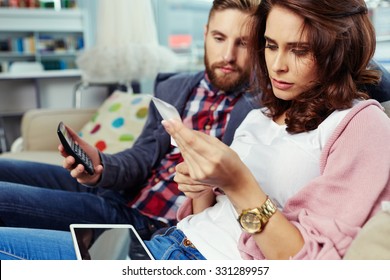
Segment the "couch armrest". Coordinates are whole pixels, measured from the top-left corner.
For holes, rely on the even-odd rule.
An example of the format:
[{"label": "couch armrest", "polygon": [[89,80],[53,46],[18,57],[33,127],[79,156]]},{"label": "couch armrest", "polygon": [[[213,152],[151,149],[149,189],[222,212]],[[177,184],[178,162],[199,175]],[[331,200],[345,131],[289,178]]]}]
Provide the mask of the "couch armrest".
[{"label": "couch armrest", "polygon": [[390,213],[385,211],[380,211],[370,219],[363,227],[356,237],[352,242],[343,259],[352,260],[390,260],[390,245],[389,241],[390,231]]},{"label": "couch armrest", "polygon": [[21,136],[23,140],[23,151],[46,151],[53,150],[57,151],[57,149],[59,142],[56,131],[59,122],[62,121],[74,130],[79,131],[92,117],[96,110],[88,108],[75,109],[33,109],[26,112],[23,116],[21,126]]}]

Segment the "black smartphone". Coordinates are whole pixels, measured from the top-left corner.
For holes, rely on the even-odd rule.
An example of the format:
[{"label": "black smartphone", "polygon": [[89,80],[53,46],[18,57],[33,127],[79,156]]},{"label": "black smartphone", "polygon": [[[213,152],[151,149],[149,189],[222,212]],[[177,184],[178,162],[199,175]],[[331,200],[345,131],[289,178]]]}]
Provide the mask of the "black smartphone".
[{"label": "black smartphone", "polygon": [[60,122],[57,129],[57,133],[60,140],[64,148],[67,153],[75,158],[76,162],[76,164],[82,164],[85,168],[85,169],[88,173],[88,174],[92,175],[94,174],[94,170],[93,166],[92,161],[82,148],[76,143],[74,141],[69,134],[63,122]]}]

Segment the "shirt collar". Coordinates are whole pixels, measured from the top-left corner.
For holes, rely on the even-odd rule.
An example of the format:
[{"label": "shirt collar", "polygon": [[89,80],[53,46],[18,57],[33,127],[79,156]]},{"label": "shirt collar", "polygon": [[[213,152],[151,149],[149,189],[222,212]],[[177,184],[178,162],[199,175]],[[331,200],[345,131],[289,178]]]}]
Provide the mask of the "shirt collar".
[{"label": "shirt collar", "polygon": [[204,78],[201,80],[200,85],[203,86],[208,92],[209,90],[210,94],[220,95],[224,94],[229,101],[231,101],[233,100],[245,92],[245,90],[247,87],[247,85],[240,87],[238,90],[234,91],[230,91],[226,92],[222,90],[219,89],[212,84],[206,72],[205,71]]}]

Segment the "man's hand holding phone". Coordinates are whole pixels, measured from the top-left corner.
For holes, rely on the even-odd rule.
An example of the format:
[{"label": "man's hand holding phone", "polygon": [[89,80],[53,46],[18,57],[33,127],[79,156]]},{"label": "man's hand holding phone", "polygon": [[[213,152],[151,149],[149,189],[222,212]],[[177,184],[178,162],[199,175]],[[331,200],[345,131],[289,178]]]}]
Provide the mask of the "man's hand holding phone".
[{"label": "man's hand holding phone", "polygon": [[61,144],[57,147],[63,157],[65,158],[63,162],[63,167],[69,170],[72,177],[76,178],[80,184],[93,185],[97,183],[102,173],[103,169],[99,155],[99,154],[96,148],[90,145],[81,138],[70,128],[66,126],[61,122],[58,126],[57,132],[61,142]]}]

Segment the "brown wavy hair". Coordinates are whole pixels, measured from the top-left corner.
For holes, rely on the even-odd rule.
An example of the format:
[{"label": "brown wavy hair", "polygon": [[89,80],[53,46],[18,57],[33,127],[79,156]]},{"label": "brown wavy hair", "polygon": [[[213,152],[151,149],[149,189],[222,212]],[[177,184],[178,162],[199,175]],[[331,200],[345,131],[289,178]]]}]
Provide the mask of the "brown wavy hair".
[{"label": "brown wavy hair", "polygon": [[213,16],[216,11],[221,11],[229,9],[235,9],[240,11],[244,13],[249,13],[251,14],[255,12],[261,1],[262,0],[214,0],[211,8],[209,14],[208,22],[209,22],[211,17]]},{"label": "brown wavy hair", "polygon": [[[368,65],[374,54],[376,45],[375,30],[370,20],[364,0],[350,0],[346,1],[334,0],[262,0],[251,22],[251,33],[248,50],[252,58],[253,86],[262,91],[261,103],[269,109],[269,116],[274,119],[286,112],[287,132],[292,133],[298,133],[313,130],[330,114],[335,110],[350,108],[354,99],[368,98],[367,94],[358,89],[364,88],[363,84],[378,83],[380,76],[380,72],[368,69]],[[266,65],[264,52],[266,43],[264,37],[267,17],[274,6],[282,7],[304,18],[303,32],[307,32],[309,47],[314,56],[318,71],[318,80],[311,89],[307,90],[293,100],[289,101],[278,99],[273,93]]]}]

